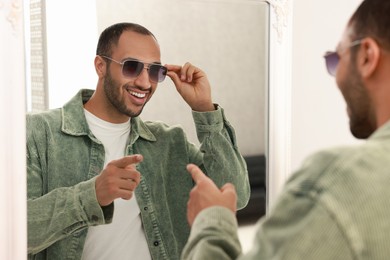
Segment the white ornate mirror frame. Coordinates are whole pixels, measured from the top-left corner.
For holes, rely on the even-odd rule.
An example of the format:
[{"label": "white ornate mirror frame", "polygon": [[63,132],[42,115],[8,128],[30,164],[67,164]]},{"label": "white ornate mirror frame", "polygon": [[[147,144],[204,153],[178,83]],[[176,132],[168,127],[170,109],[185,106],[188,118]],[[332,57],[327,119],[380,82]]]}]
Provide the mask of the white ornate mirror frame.
[{"label": "white ornate mirror frame", "polygon": [[271,7],[270,16],[270,44],[269,48],[270,62],[269,67],[268,110],[268,140],[267,153],[268,157],[267,164],[267,210],[273,205],[284,184],[290,173],[290,152],[291,106],[291,72],[292,40],[292,0],[267,0]]}]

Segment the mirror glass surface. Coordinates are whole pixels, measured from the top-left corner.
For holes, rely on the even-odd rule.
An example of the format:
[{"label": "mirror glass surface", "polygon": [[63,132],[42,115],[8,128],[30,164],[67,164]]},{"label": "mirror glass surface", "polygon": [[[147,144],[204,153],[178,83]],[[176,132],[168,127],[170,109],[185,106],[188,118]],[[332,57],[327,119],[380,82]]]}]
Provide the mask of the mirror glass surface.
[{"label": "mirror glass surface", "polygon": [[[264,1],[242,0],[163,0],[136,0],[114,1],[98,0],[86,3],[72,0],[63,2],[51,1],[31,1],[31,75],[32,80],[28,90],[28,107],[33,111],[34,103],[41,104],[40,110],[62,106],[66,102],[81,88],[95,88],[97,79],[93,66],[93,62],[98,36],[102,30],[113,23],[122,22],[136,22],[148,28],[156,37],[161,47],[162,63],[182,65],[186,62],[190,62],[205,71],[212,87],[213,101],[223,107],[227,118],[234,127],[240,152],[248,161],[253,196],[248,213],[256,217],[265,213],[265,158],[267,139],[267,101],[269,77],[269,4]],[[167,78],[159,87],[141,115],[142,120],[160,120],[171,125],[180,124],[187,133],[190,141],[198,143],[190,109],[177,92],[171,80]]]},{"label": "mirror glass surface", "polygon": [[[235,127],[240,149],[243,155],[253,155],[264,154],[266,121],[266,88],[268,84],[268,4],[260,1],[216,1],[192,0],[188,1],[170,0],[161,1],[155,0],[150,1],[136,0],[119,1],[115,2],[102,0],[97,0],[98,32],[110,25],[117,22],[128,21],[142,24],[153,32],[160,44],[162,56],[162,63],[177,64],[183,64],[188,61],[197,66],[206,72],[211,83],[214,102],[219,103],[225,110],[228,119]],[[155,95],[146,107],[141,117],[144,119],[161,120],[171,124],[180,123],[185,127],[190,139],[197,143],[195,131],[188,107],[179,96],[170,80],[165,80],[159,87]]]}]

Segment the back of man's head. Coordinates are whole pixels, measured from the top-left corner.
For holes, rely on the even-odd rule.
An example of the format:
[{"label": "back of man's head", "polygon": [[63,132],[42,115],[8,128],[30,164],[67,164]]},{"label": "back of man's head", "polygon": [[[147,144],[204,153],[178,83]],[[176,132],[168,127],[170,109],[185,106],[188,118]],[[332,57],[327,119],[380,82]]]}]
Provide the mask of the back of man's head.
[{"label": "back of man's head", "polygon": [[354,37],[356,39],[360,39],[366,37],[370,37],[375,39],[382,47],[386,49],[390,49],[390,0],[364,0],[358,8],[353,15],[350,20],[350,24],[353,29]]}]

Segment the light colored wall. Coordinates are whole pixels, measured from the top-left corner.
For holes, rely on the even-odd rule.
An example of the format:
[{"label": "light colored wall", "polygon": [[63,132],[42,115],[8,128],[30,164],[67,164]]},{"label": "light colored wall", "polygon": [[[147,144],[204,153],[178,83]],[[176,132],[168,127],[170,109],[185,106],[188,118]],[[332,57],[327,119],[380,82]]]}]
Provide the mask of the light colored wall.
[{"label": "light colored wall", "polygon": [[329,75],[326,70],[323,55],[328,50],[332,50],[336,47],[348,20],[362,0],[350,0],[346,1],[332,0],[323,1],[303,0],[294,0],[293,5],[293,57],[292,76],[293,80],[292,95],[292,113],[291,118],[292,122],[291,143],[291,165],[293,169],[298,168],[304,159],[310,154],[321,149],[339,145],[357,143],[350,133],[345,103],[338,89],[334,78]]}]

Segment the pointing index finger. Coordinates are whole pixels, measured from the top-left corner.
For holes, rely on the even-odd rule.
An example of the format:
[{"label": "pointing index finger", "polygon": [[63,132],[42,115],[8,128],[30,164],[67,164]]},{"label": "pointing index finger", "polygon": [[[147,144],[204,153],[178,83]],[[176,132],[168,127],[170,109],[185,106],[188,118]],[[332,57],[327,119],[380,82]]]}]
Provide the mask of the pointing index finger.
[{"label": "pointing index finger", "polygon": [[124,168],[129,165],[132,164],[136,164],[142,161],[143,159],[142,155],[138,154],[134,155],[132,155],[126,156],[120,159],[113,161],[114,165],[118,166],[116,167]]},{"label": "pointing index finger", "polygon": [[202,180],[207,179],[207,177],[202,171],[199,167],[193,164],[188,164],[187,167],[187,169],[191,175],[193,180],[197,183]]}]

